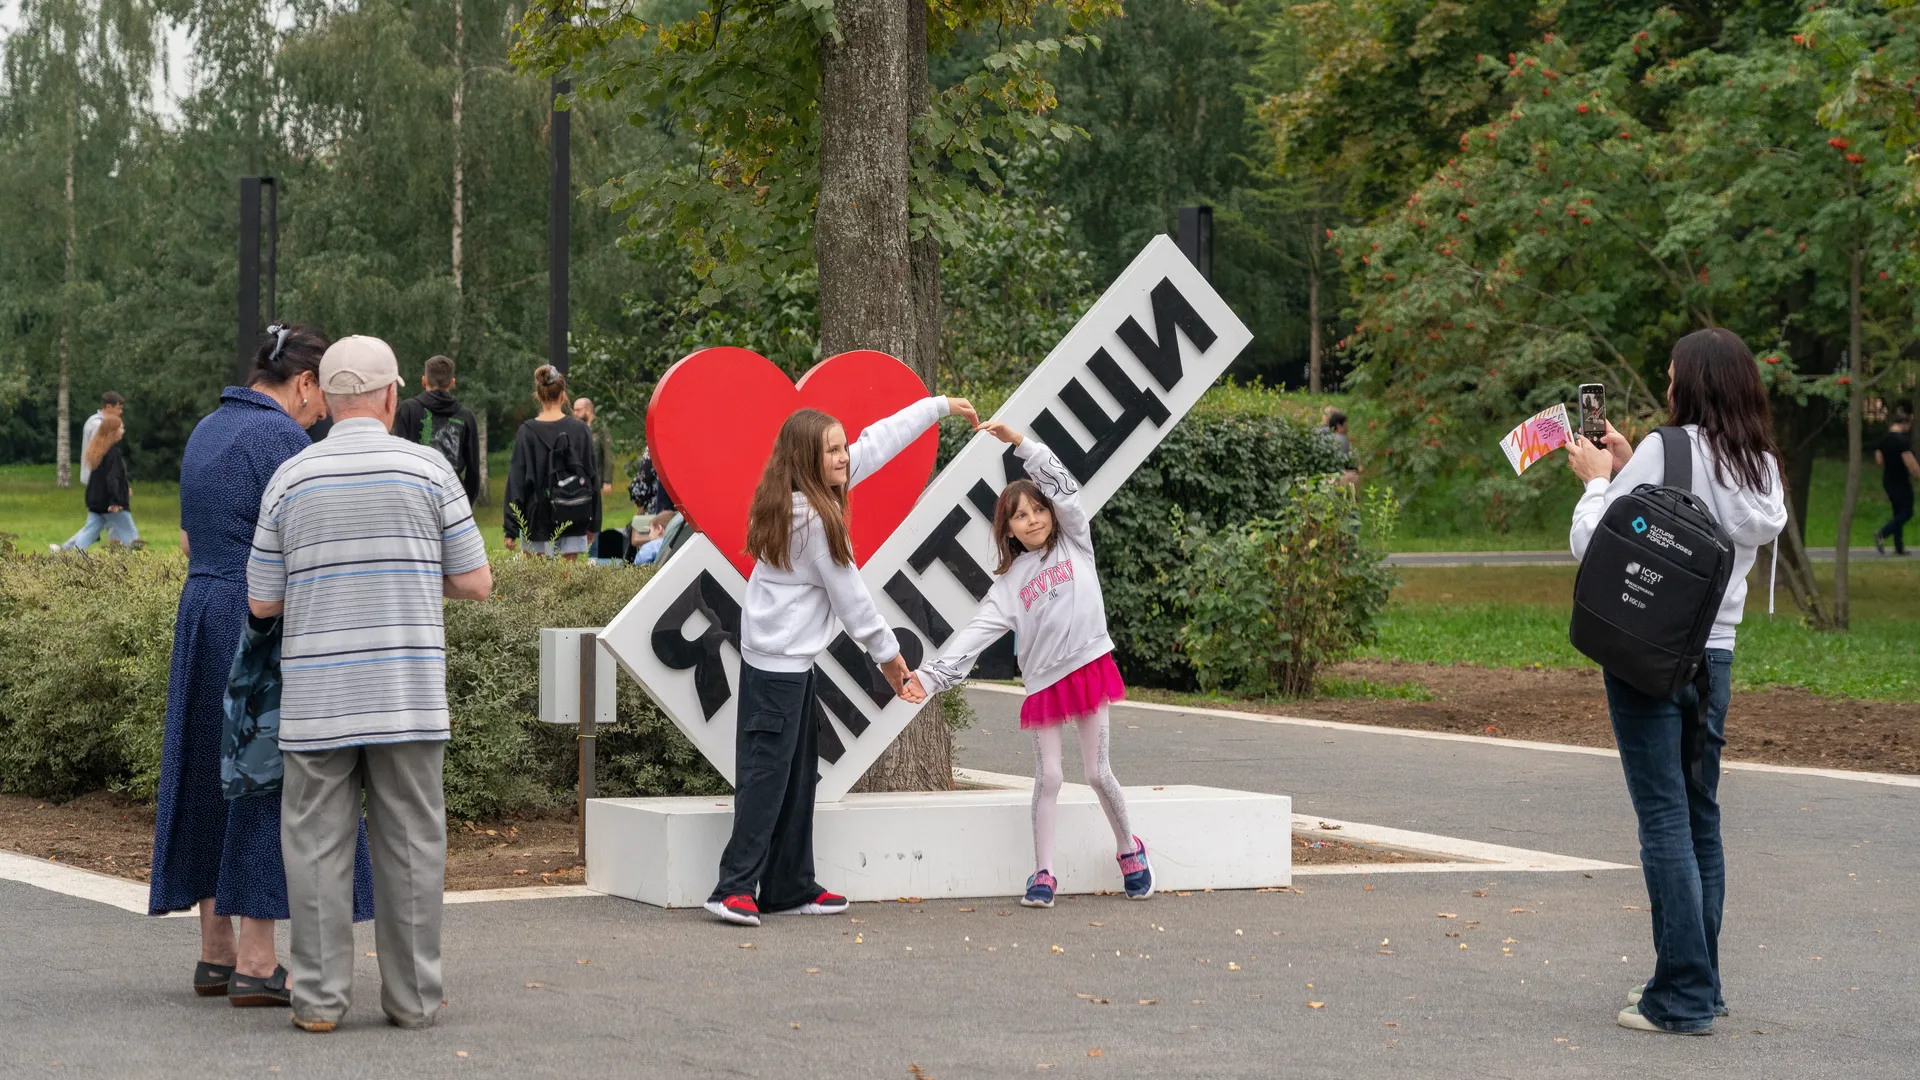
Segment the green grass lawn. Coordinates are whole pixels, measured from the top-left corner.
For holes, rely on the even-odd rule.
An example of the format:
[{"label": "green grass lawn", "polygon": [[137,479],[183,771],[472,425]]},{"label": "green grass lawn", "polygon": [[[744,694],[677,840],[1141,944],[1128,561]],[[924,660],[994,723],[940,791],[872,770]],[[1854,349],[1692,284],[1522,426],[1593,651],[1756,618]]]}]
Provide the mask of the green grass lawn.
[{"label": "green grass lawn", "polygon": [[[0,532],[16,534],[21,549],[44,551],[48,545],[65,542],[85,521],[84,492],[74,471],[75,487],[63,490],[56,487],[53,465],[0,465]],[[179,499],[177,482],[134,482],[130,507],[143,540],[154,549],[177,550],[179,546]],[[490,504],[475,509],[490,551],[503,554],[503,501],[510,454],[503,450],[488,455]],[[615,491],[607,497],[607,520],[611,527],[624,526],[633,511],[625,493],[626,477],[615,479]]]},{"label": "green grass lawn", "polygon": [[[1874,562],[1855,566],[1850,575],[1853,598],[1852,630],[1844,635],[1807,630],[1783,587],[1773,617],[1767,615],[1766,566],[1758,566],[1750,577],[1746,611],[1736,644],[1735,685],[1742,688],[1779,684],[1801,686],[1817,693],[1877,700],[1920,701],[1920,559],[1912,563]],[[1382,621],[1380,639],[1361,655],[1406,661],[1510,667],[1584,667],[1592,664],[1567,641],[1574,567],[1526,567],[1402,568],[1402,581]]]},{"label": "green grass lawn", "polygon": [[[1448,525],[1427,521],[1418,504],[1408,508],[1393,544],[1394,550],[1410,552],[1435,551],[1565,550],[1568,542],[1567,524],[1581,490],[1558,458],[1535,467],[1559,470],[1567,481],[1543,499],[1542,518],[1554,524],[1514,529],[1507,533],[1462,533]],[[1838,534],[1837,523],[1845,485],[1845,461],[1823,459],[1815,461],[1808,510],[1808,545],[1816,547],[1834,546]],[[1880,484],[1880,474],[1868,453],[1863,463],[1860,492],[1851,533],[1853,548],[1872,549],[1872,534],[1890,518],[1890,505]],[[1908,525],[1909,542],[1920,543],[1920,526]]]}]

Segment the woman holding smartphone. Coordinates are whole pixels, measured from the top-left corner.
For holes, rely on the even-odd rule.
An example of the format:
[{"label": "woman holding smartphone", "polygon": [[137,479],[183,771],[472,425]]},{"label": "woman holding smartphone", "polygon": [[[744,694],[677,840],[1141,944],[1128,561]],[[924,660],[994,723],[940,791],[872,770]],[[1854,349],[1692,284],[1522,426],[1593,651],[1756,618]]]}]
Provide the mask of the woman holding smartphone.
[{"label": "woman holding smartphone", "polygon": [[[1638,825],[1644,874],[1651,904],[1656,963],[1651,979],[1628,992],[1629,1005],[1616,1018],[1622,1027],[1691,1035],[1710,1034],[1715,1017],[1726,1015],[1717,950],[1725,890],[1725,868],[1717,793],[1736,633],[1758,547],[1776,538],[1788,519],[1766,394],[1751,352],[1736,334],[1718,327],[1689,334],[1674,345],[1669,366],[1669,425],[1683,427],[1692,446],[1691,492],[1705,504],[1736,546],[1732,573],[1706,645],[1711,690],[1703,702],[1692,685],[1668,697],[1654,698],[1605,673],[1610,718]],[[1570,466],[1587,490],[1574,509],[1570,539],[1574,555],[1582,557],[1609,503],[1640,485],[1664,482],[1664,451],[1658,431],[1631,450],[1625,438],[1608,423],[1600,446],[1578,436],[1567,446]],[[1683,760],[1683,729],[1705,726],[1704,752],[1696,770]]]}]

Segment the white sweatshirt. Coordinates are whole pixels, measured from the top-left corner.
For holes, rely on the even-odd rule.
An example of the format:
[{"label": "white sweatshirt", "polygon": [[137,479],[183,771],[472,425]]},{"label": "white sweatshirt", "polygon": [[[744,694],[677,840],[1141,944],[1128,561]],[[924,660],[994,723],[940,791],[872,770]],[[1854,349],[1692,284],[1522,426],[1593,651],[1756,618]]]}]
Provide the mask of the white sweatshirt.
[{"label": "white sweatshirt", "polygon": [[1055,503],[1054,526],[1058,539],[1052,548],[1022,553],[994,583],[979,613],[948,644],[941,657],[924,665],[918,675],[928,694],[939,693],[963,680],[984,650],[1009,631],[1014,632],[1018,660],[1027,694],[1035,694],[1112,650],[1092,548],[1088,517],[1080,501],[1078,480],[1045,445],[1028,435],[1015,450],[1031,479]]},{"label": "white sweatshirt", "polygon": [[[856,565],[835,565],[822,522],[802,493],[793,492],[789,550],[790,569],[781,569],[757,560],[748,582],[741,632],[742,660],[763,671],[806,672],[835,638],[840,626],[880,664],[890,661],[901,651],[894,635],[877,609]],[[849,490],[876,472],[950,412],[946,397],[929,397],[867,427],[849,448]]]},{"label": "white sweatshirt", "polygon": [[[1703,501],[1735,544],[1735,557],[1731,576],[1706,647],[1732,651],[1748,588],[1746,578],[1755,561],[1757,548],[1775,539],[1787,522],[1783,483],[1777,462],[1767,454],[1768,487],[1766,491],[1730,486],[1716,478],[1712,450],[1698,435],[1697,425],[1685,425],[1692,444],[1691,492]],[[1570,541],[1575,558],[1582,558],[1604,512],[1613,500],[1643,484],[1661,485],[1665,474],[1664,451],[1660,434],[1656,431],[1641,443],[1628,463],[1611,481],[1597,478],[1589,482],[1573,513]]]}]

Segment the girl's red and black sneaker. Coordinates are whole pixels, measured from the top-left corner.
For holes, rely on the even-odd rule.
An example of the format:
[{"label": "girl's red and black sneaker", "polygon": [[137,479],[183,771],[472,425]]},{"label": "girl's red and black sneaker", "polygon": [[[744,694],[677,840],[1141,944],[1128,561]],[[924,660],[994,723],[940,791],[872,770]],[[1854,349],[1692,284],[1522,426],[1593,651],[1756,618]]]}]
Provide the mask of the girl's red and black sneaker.
[{"label": "girl's red and black sneaker", "polygon": [[705,903],[704,908],[724,921],[731,923],[750,926],[760,926],[760,912],[753,897],[745,894],[737,894],[723,898],[711,899]]},{"label": "girl's red and black sneaker", "polygon": [[784,909],[773,914],[786,915],[831,915],[845,912],[849,905],[848,900],[843,896],[823,890],[814,900],[788,909]]}]

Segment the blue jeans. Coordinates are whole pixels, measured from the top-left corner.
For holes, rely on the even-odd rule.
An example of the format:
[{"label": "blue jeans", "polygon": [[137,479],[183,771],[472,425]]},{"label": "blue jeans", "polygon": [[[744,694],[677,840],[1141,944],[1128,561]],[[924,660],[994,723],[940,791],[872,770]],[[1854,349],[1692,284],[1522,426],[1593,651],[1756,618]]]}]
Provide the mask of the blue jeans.
[{"label": "blue jeans", "polygon": [[124,510],[103,514],[89,511],[85,523],[75,535],[61,546],[67,550],[85,550],[98,540],[104,528],[112,540],[128,547],[139,539],[139,534],[130,510]]},{"label": "blue jeans", "polygon": [[1717,793],[1733,656],[1729,650],[1708,649],[1705,656],[1712,685],[1704,709],[1693,685],[1668,698],[1649,697],[1610,674],[1604,676],[1610,714],[1629,793],[1636,813],[1657,961],[1639,1004],[1641,1015],[1672,1031],[1696,1031],[1710,1028],[1722,997],[1717,948],[1725,894],[1725,867]]}]

